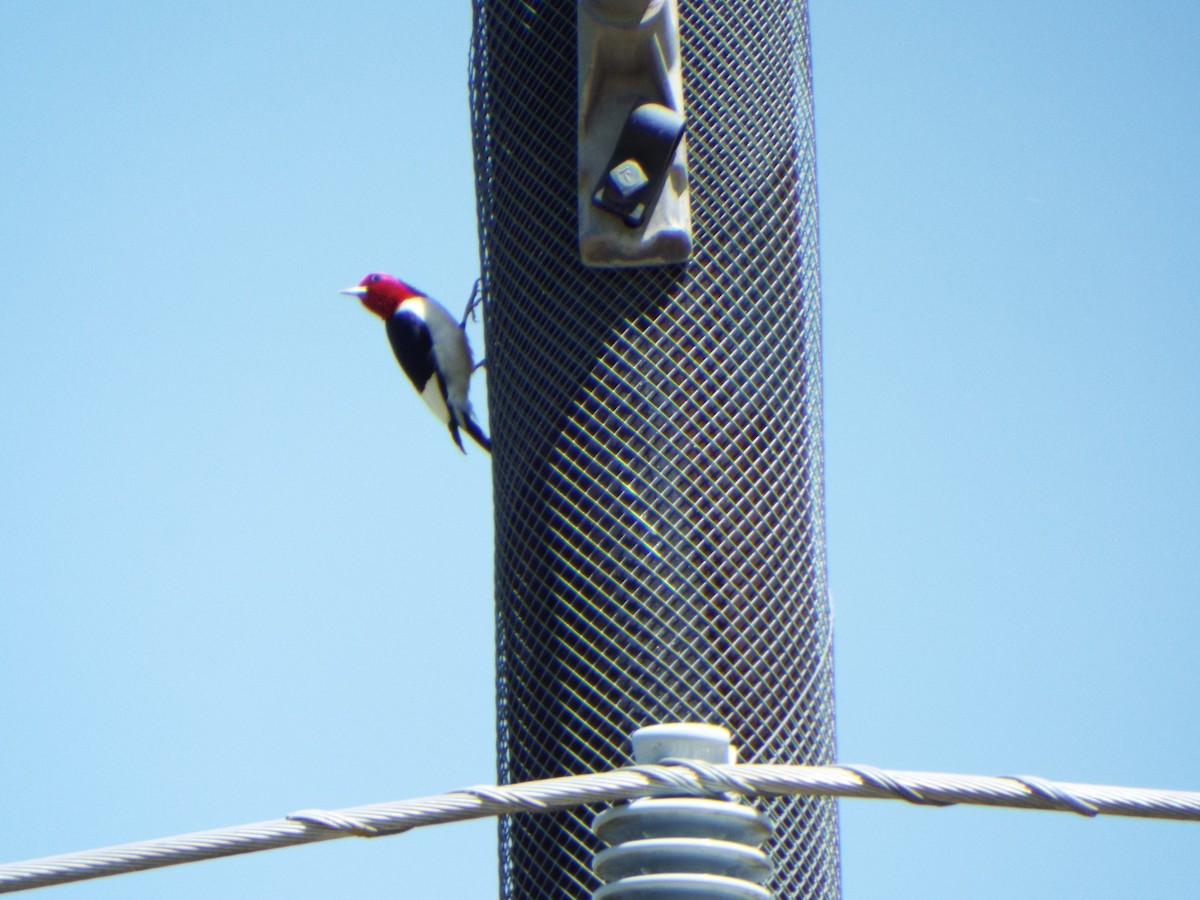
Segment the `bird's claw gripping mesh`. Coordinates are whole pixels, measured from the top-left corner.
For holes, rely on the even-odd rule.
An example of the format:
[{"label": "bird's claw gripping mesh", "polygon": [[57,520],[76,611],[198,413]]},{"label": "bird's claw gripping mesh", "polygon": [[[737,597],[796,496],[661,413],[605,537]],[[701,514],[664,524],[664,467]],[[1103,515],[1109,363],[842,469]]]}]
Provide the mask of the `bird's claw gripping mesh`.
[{"label": "bird's claw gripping mesh", "polygon": [[[831,639],[825,576],[817,219],[806,9],[803,0],[680,3],[695,252],[689,264],[637,270],[590,270],[579,261],[576,233],[575,3],[476,0],[471,82],[482,261],[489,302],[486,314],[496,527],[499,776],[507,783],[606,769],[626,763],[625,736],[643,724],[700,720],[730,728],[749,761],[826,764],[834,759]],[[588,813],[577,811],[505,820],[501,826],[501,885],[505,897],[588,897],[595,887]],[[839,889],[836,806],[824,799],[762,801],[775,823],[773,888],[780,897],[837,897]]]}]

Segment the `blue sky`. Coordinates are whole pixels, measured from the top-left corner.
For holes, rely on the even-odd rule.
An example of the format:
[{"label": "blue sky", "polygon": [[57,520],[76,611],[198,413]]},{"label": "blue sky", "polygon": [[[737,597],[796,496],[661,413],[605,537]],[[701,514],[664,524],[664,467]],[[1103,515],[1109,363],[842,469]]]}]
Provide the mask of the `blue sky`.
[{"label": "blue sky", "polygon": [[[372,269],[392,270],[459,308],[478,270],[466,78],[467,4],[81,3],[13,1],[0,5],[0,423],[0,710],[0,862],[282,816],[290,811],[416,797],[494,779],[490,486],[486,457],[458,455],[399,374],[378,323],[337,291]],[[830,580],[836,615],[838,732],[843,760],[904,769],[1027,774],[1085,782],[1197,789],[1200,457],[1200,168],[1200,8],[1185,2],[975,4],[812,2],[825,324],[826,463]],[[848,801],[841,804],[847,897],[1175,897],[1200,880],[1194,825]],[[61,898],[376,895],[494,897],[494,825],[488,822],[427,830],[384,841],[344,841],[51,889]]]}]

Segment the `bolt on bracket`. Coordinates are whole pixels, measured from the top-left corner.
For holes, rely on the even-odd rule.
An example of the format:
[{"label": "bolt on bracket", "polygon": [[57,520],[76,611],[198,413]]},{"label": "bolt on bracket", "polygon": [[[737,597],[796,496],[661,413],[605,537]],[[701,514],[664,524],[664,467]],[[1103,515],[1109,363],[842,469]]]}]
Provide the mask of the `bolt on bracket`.
[{"label": "bolt on bracket", "polygon": [[577,10],[578,40],[578,232],[582,262],[595,267],[647,266],[687,261],[691,252],[691,229],[677,0],[579,0]]}]

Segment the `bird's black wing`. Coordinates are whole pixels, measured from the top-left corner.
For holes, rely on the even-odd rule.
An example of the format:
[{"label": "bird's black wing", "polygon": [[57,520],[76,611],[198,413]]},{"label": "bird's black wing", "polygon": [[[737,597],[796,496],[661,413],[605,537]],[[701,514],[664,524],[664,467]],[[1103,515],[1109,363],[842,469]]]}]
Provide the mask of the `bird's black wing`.
[{"label": "bird's black wing", "polygon": [[436,379],[436,384],[448,416],[447,424],[452,438],[460,450],[465,453],[460,435],[456,412],[449,402],[447,387],[444,380],[437,370],[431,335],[425,323],[414,313],[401,309],[386,320],[387,334],[396,359],[418,392],[423,395],[431,379]]},{"label": "bird's black wing", "polygon": [[[385,321],[389,341],[398,362],[419,393],[423,392],[430,379],[435,376],[436,368],[432,340],[427,328],[418,316],[406,310],[399,310]],[[443,397],[446,391],[442,386]]]}]

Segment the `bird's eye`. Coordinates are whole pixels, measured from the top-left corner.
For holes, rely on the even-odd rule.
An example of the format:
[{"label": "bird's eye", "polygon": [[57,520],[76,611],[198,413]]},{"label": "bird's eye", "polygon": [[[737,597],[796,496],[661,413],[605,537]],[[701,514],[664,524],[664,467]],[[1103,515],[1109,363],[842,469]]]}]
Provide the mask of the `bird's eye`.
[{"label": "bird's eye", "polygon": [[380,275],[378,274],[371,275],[369,281],[374,284],[380,280]]}]

